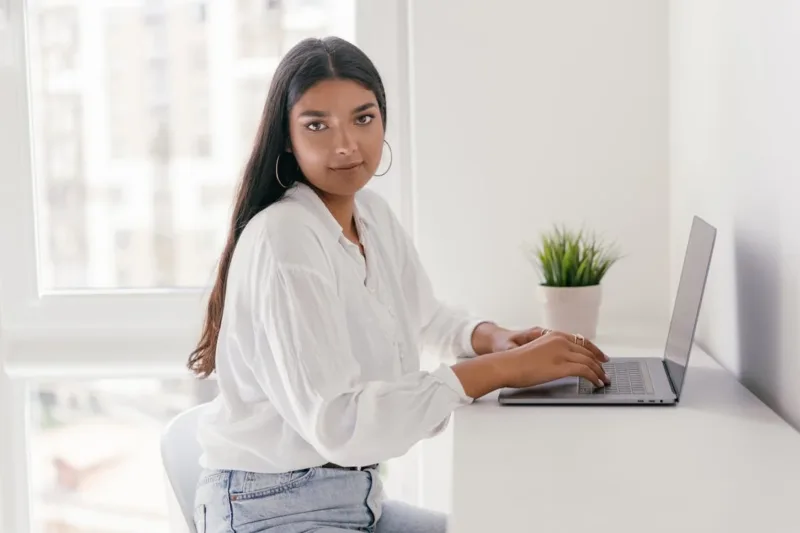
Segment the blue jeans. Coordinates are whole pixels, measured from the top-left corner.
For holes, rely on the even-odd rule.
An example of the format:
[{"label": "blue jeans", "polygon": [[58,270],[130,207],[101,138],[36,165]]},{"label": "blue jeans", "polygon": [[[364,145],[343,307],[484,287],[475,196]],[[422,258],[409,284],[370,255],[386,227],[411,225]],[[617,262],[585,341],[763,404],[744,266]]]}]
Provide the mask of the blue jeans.
[{"label": "blue jeans", "polygon": [[378,471],[373,469],[355,471],[318,467],[279,474],[265,474],[239,471],[213,470],[204,471],[198,484],[195,502],[195,522],[198,533],[307,533],[331,533],[353,531],[376,533],[446,533],[447,520],[445,515],[397,502],[385,501]]}]

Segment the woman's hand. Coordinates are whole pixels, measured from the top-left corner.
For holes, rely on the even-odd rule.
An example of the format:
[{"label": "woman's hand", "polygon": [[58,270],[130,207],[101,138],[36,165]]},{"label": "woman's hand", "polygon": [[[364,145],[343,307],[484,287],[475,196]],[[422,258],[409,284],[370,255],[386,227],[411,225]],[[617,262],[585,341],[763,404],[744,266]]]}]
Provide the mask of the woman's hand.
[{"label": "woman's hand", "polygon": [[524,330],[502,330],[496,334],[493,352],[497,352],[512,349],[524,345],[537,339],[542,336],[545,330],[539,327],[535,327]]},{"label": "woman's hand", "polygon": [[579,335],[573,335],[562,332],[533,328],[525,333],[518,333],[514,342],[523,342],[533,337],[531,341],[515,347],[459,363],[452,367],[461,382],[467,395],[473,398],[478,398],[495,390],[506,387],[517,388],[530,387],[565,377],[573,376],[582,377],[599,386],[608,384],[609,380],[602,368],[601,363],[609,359],[596,346]]},{"label": "woman's hand", "polygon": [[610,359],[595,345],[590,341],[574,335],[563,332],[556,331],[538,327],[535,327],[523,330],[508,330],[497,327],[491,332],[491,349],[485,353],[494,353],[509,350],[523,346],[536,340],[546,334],[557,335],[568,339],[572,339],[576,341],[581,340],[581,344],[591,351],[593,355],[598,361],[606,362]]},{"label": "woman's hand", "polygon": [[480,355],[502,352],[508,350],[521,346],[539,338],[544,331],[542,328],[536,327],[524,330],[509,330],[498,326],[491,322],[484,322],[477,326],[473,333],[472,342],[475,352]]},{"label": "woman's hand", "polygon": [[[578,336],[573,336],[560,332],[551,332],[539,336],[537,339],[507,353],[504,363],[505,376],[504,387],[520,388],[533,386],[566,377],[575,376],[584,378],[601,388],[611,382],[600,364],[608,358],[592,344]],[[581,342],[587,343],[582,347]]]}]

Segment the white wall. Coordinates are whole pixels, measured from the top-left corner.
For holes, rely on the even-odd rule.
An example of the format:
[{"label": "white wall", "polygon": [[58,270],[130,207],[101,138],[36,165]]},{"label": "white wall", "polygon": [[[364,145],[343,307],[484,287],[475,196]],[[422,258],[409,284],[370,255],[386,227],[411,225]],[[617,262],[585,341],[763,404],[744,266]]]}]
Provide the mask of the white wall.
[{"label": "white wall", "polygon": [[738,375],[744,384],[800,429],[800,282],[800,62],[800,3],[795,0],[748,1],[740,0],[673,0],[671,10],[671,211],[673,220],[671,270],[673,287],[679,273],[680,261],[692,213],[703,216],[720,229],[697,339],[725,366]]},{"label": "white wall", "polygon": [[633,336],[663,335],[668,313],[668,18],[667,1],[596,0],[459,2],[456,10],[451,2],[411,2],[412,93],[414,137],[416,233],[421,254],[441,297],[509,325],[533,325],[541,321],[535,289],[539,279],[521,252],[520,246],[557,222],[586,225],[618,241],[627,258],[613,268],[606,280],[600,330],[621,330]]}]

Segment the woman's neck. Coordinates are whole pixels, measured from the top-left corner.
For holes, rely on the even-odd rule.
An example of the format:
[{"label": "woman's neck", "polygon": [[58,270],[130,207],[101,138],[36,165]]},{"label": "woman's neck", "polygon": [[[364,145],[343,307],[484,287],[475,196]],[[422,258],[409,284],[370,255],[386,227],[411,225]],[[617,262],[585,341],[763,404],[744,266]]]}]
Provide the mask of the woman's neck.
[{"label": "woman's neck", "polygon": [[330,195],[320,191],[316,191],[327,208],[343,229],[345,237],[354,242],[358,242],[358,235],[354,219],[355,203],[355,196],[340,196]]}]

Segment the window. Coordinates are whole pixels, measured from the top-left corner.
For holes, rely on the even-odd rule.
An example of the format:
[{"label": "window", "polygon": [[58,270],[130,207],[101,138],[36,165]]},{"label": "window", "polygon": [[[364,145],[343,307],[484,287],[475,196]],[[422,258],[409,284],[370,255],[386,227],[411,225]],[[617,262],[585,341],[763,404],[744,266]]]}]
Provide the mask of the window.
[{"label": "window", "polygon": [[81,170],[79,155],[81,147],[75,138],[68,138],[48,137],[44,144],[43,150],[47,153],[42,155],[45,160],[43,167],[47,169],[47,177],[42,180],[53,186],[58,182],[78,180]]},{"label": "window", "polygon": [[[17,533],[48,532],[94,533],[128,525],[135,531],[161,531],[164,523],[163,501],[151,502],[161,488],[123,500],[116,490],[131,468],[153,483],[161,472],[155,437],[169,414],[198,400],[184,365],[201,327],[204,300],[225,238],[235,183],[245,162],[274,69],[287,48],[303,36],[336,34],[354,41],[368,53],[384,76],[392,117],[387,134],[394,150],[393,171],[373,184],[397,210],[401,220],[409,220],[407,182],[397,179],[407,167],[406,88],[399,83],[406,62],[401,1],[333,0],[266,2],[262,0],[159,2],[140,0],[113,2],[8,0],[14,16],[6,29],[13,46],[3,50],[3,82],[0,86],[0,115],[14,142],[0,142],[0,248],[14,251],[0,259],[0,477],[0,530]],[[83,454],[83,435],[98,416],[109,429],[109,439],[99,459]],[[405,472],[394,481],[405,499],[414,500],[416,470],[397,466],[389,472]],[[228,196],[211,209],[202,209],[204,186]],[[159,399],[159,412],[150,411],[150,396]],[[126,447],[131,442],[142,442],[141,454]]]},{"label": "window", "polygon": [[219,208],[228,209],[233,205],[233,196],[235,192],[228,184],[223,185],[213,184],[204,184],[200,186],[200,208],[205,212],[212,211]]},{"label": "window", "polygon": [[236,17],[237,21],[237,30],[239,37],[237,54],[241,59],[275,57],[280,55],[283,37],[285,31],[281,10],[276,7],[271,7],[269,2],[262,7],[257,0],[238,0]]},{"label": "window", "polygon": [[30,452],[32,532],[104,533],[169,532],[168,490],[162,472],[159,445],[160,434],[169,420],[183,410],[208,400],[216,391],[214,382],[188,379],[150,379],[59,380],[36,383],[29,387],[30,419]]},{"label": "window", "polygon": [[125,230],[117,232],[115,240],[116,251],[122,254],[126,253],[131,247],[132,237],[131,231],[126,231]]},{"label": "window", "polygon": [[269,80],[253,76],[239,82],[237,89],[237,110],[240,157],[244,158],[248,156],[253,146],[269,87]]},{"label": "window", "polygon": [[193,48],[190,53],[193,67],[197,70],[202,71],[206,70],[208,67],[208,54],[205,45],[198,45]]},{"label": "window", "polygon": [[[138,169],[134,187],[143,191],[153,186],[161,174],[175,175],[179,166],[212,159],[211,163],[196,166],[203,180],[231,181],[234,174],[220,170],[241,168],[241,161],[224,153],[215,158],[209,120],[210,115],[248,114],[241,122],[257,122],[272,71],[256,72],[260,90],[244,95],[254,102],[233,100],[225,94],[243,95],[239,87],[250,83],[251,77],[230,76],[210,68],[206,55],[209,49],[235,51],[237,30],[216,25],[197,30],[185,24],[181,4],[153,4],[143,0],[128,7],[109,4],[87,5],[76,1],[70,9],[40,2],[31,6],[38,14],[28,31],[41,37],[31,48],[29,67],[49,78],[59,67],[44,61],[47,54],[82,56],[83,62],[69,61],[78,77],[99,75],[106,81],[100,93],[89,83],[70,84],[65,94],[35,93],[33,132],[64,132],[65,127],[82,123],[89,125],[54,137],[47,135],[47,140],[34,152],[37,168],[49,170],[36,174],[37,185],[46,190],[54,179],[78,179],[90,190],[105,187],[107,181],[116,181]],[[244,29],[246,56],[277,60],[285,47],[308,35],[347,34],[347,28],[341,29],[325,15],[323,3],[284,22],[280,15],[270,16],[267,32],[260,17],[252,17],[249,4],[240,1],[232,19]],[[104,285],[99,280],[108,278],[103,265],[112,265],[114,249],[102,246],[99,241],[88,239],[86,287],[47,286],[51,290],[95,289]],[[99,214],[88,211],[79,219],[64,222],[85,229],[104,224]],[[206,20],[208,7],[203,1],[188,5],[196,20]],[[53,230],[51,224],[39,224],[39,238],[46,243]],[[76,12],[80,7],[100,11],[101,17],[76,17]],[[103,36],[99,42],[82,41],[75,36],[86,33]],[[53,208],[48,202],[40,202],[36,212],[41,215]],[[213,83],[228,85],[217,90],[215,99],[210,97],[209,87]],[[181,196],[176,195],[169,210],[180,211]],[[311,16],[313,23],[298,31],[298,23]],[[140,220],[142,227],[155,227],[144,213]],[[158,271],[146,279],[173,279]],[[188,286],[192,280],[174,279],[176,286]],[[176,241],[192,238],[187,232],[174,235]],[[223,130],[216,132],[219,138],[239,133]],[[148,108],[163,110],[161,114],[148,112]],[[251,136],[242,141],[248,150]],[[57,271],[61,265],[55,264],[47,267]],[[53,27],[53,35],[43,33]],[[113,67],[124,63],[124,70]],[[107,50],[99,54],[95,48]]]},{"label": "window", "polygon": [[43,60],[48,66],[48,77],[54,77],[64,72],[71,71],[77,67],[80,47],[78,25],[78,9],[76,5],[63,5],[61,6],[54,6],[50,9],[41,11],[39,15],[39,24],[42,30],[40,44]]},{"label": "window", "polygon": [[204,134],[197,137],[195,141],[195,152],[196,156],[201,157],[208,157],[211,151],[210,147],[210,143],[209,136]]},{"label": "window", "polygon": [[[56,380],[32,383],[28,390],[29,412],[32,532],[107,533],[171,533],[170,522],[179,517],[163,473],[160,451],[160,437],[168,422],[183,410],[209,401],[218,393],[215,381],[173,378]],[[408,492],[409,476],[402,476],[410,461],[406,458],[388,462],[382,469],[386,492],[402,499]]]},{"label": "window", "polygon": [[205,23],[207,16],[207,7],[204,2],[200,2],[194,5],[194,18],[197,23]]}]

